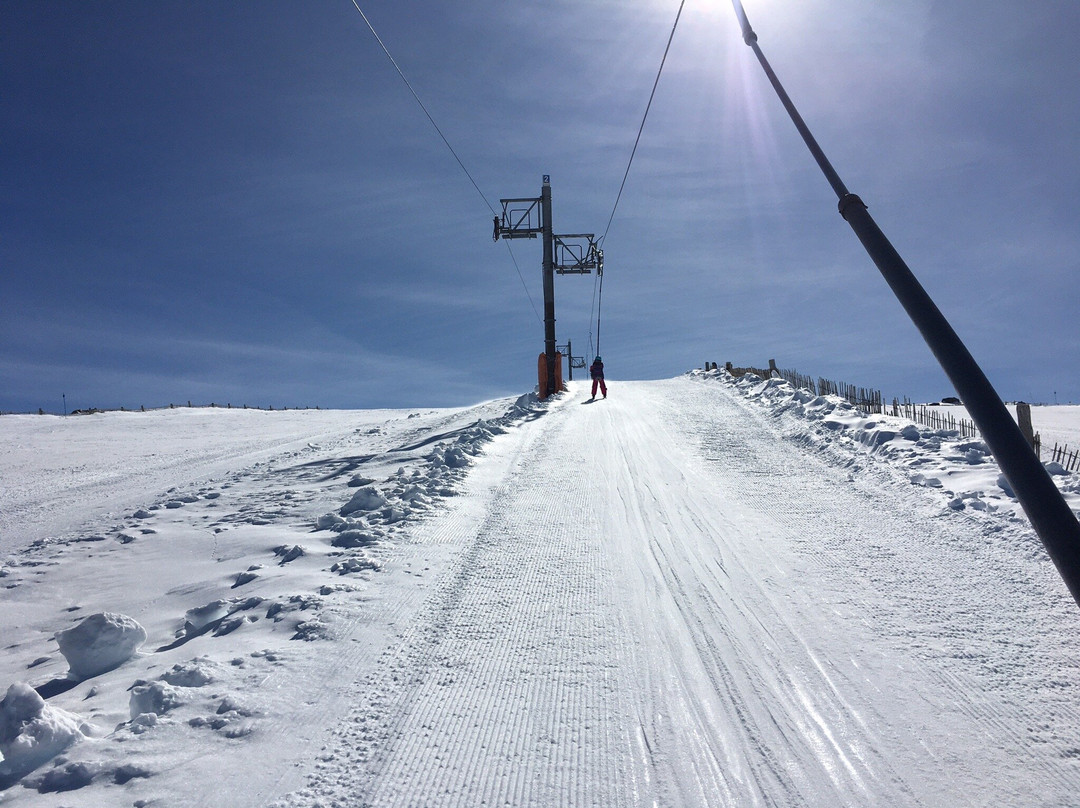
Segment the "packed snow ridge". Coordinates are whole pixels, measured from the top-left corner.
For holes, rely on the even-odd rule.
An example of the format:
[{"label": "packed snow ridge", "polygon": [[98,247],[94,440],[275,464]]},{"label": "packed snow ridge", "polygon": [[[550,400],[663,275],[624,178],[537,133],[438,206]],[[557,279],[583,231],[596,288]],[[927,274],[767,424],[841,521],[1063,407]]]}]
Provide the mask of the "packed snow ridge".
[{"label": "packed snow ridge", "polygon": [[[936,491],[952,511],[974,510],[1026,524],[1026,519],[1012,489],[983,440],[961,437],[957,430],[928,428],[894,416],[865,414],[839,396],[819,396],[805,388],[797,389],[785,380],[774,378],[765,380],[751,373],[735,379],[723,369],[715,371],[691,371],[692,376],[715,380],[731,386],[783,424],[785,438],[807,450],[829,457],[834,462],[857,469],[872,461],[888,464],[905,473],[911,484]],[[1068,473],[1058,462],[1043,463],[1074,512],[1080,512],[1080,475]]]}]

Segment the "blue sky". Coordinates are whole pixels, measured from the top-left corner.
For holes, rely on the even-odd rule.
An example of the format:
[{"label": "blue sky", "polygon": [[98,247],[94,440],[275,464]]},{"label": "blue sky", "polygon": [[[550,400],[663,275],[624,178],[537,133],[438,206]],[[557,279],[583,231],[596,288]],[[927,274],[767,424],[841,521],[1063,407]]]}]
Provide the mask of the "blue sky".
[{"label": "blue sky", "polygon": [[[491,243],[491,213],[405,88],[351,2],[140,2],[7,2],[0,13],[0,410],[60,410],[62,394],[70,407],[139,407],[189,401],[278,406],[407,407],[463,404],[531,390],[543,341],[540,242],[513,242],[530,299],[504,244]],[[1080,401],[1080,152],[1079,4],[1069,0],[1015,4],[956,1],[744,0],[762,48],[846,184],[861,197],[1006,399]],[[705,361],[767,362],[923,400],[952,392],[930,353],[836,209],[835,200],[740,36],[730,3],[688,0],[627,185],[607,238],[601,351],[614,381],[674,376]],[[588,0],[501,3],[368,0],[360,4],[489,201],[539,195],[542,174],[551,174],[556,232],[604,232],[679,2]],[[557,339],[589,346],[593,278],[556,277]]]}]

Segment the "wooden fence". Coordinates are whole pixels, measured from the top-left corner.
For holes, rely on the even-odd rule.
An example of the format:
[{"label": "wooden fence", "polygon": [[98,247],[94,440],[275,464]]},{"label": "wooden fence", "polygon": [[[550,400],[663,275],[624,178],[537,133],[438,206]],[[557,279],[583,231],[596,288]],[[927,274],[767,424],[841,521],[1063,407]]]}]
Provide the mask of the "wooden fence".
[{"label": "wooden fence", "polygon": [[[884,410],[882,393],[877,390],[858,387],[842,382],[837,382],[821,378],[815,379],[792,369],[778,369],[774,360],[770,360],[768,369],[751,367],[734,367],[732,362],[727,362],[725,366],[726,371],[735,378],[739,378],[748,373],[752,373],[764,379],[777,376],[787,381],[797,389],[807,389],[816,395],[835,395],[845,399],[855,407],[866,414],[882,414]],[[715,363],[706,362],[706,369],[715,368]]]},{"label": "wooden fence", "polygon": [[[768,369],[750,367],[734,368],[731,362],[726,362],[726,370],[737,378],[749,373],[753,373],[763,378],[770,378],[777,375],[797,388],[807,389],[816,395],[834,395],[845,399],[859,410],[867,414],[885,414],[881,391],[858,387],[842,382],[836,382],[822,378],[814,378],[792,369],[778,369],[774,360],[770,360]],[[974,422],[924,404],[916,404],[906,399],[902,402],[894,397],[889,414],[933,428],[954,431],[962,438],[977,438],[980,434]],[[1048,461],[1058,463],[1069,472],[1080,471],[1080,449],[1069,450],[1068,444],[1059,446],[1056,441]],[[1034,433],[1031,447],[1042,461],[1041,435]]]},{"label": "wooden fence", "polygon": [[819,378],[818,383],[818,395],[836,395],[845,399],[859,410],[867,414],[883,414],[883,397],[881,391],[866,388],[862,388],[842,382],[836,382]]},{"label": "wooden fence", "polygon": [[868,388],[863,388],[843,382],[833,381],[819,377],[816,381],[811,377],[792,369],[783,369],[779,370],[781,376],[795,387],[808,389],[816,395],[834,395],[845,399],[855,407],[866,414],[882,414],[884,410],[883,403],[883,397],[881,391]]},{"label": "wooden fence", "polygon": [[891,414],[896,417],[902,417],[935,429],[944,429],[958,432],[962,438],[969,438],[978,437],[979,433],[977,428],[973,421],[961,418],[956,418],[952,413],[942,412],[926,405],[917,405],[907,400],[900,402],[894,397]]},{"label": "wooden fence", "polygon": [[1065,470],[1071,472],[1080,470],[1080,449],[1074,450],[1070,452],[1067,444],[1059,446],[1056,442],[1050,454],[1049,461],[1059,463]]}]

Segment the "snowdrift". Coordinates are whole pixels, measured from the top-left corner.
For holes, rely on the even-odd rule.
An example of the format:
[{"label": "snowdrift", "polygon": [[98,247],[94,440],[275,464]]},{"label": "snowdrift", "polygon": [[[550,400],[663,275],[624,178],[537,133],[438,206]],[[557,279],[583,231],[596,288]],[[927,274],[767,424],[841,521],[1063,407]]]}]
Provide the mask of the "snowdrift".
[{"label": "snowdrift", "polygon": [[[933,429],[887,415],[866,415],[838,396],[819,396],[806,389],[797,389],[781,378],[765,379],[750,373],[736,379],[722,369],[715,371],[691,371],[690,376],[726,384],[757,405],[780,424],[788,441],[855,471],[872,464],[885,465],[904,475],[910,484],[932,491],[949,511],[972,511],[1026,524],[1022,508],[984,441],[963,437],[955,430]],[[1080,475],[1069,474],[1058,463],[1043,463],[1074,511],[1080,514]]]}]

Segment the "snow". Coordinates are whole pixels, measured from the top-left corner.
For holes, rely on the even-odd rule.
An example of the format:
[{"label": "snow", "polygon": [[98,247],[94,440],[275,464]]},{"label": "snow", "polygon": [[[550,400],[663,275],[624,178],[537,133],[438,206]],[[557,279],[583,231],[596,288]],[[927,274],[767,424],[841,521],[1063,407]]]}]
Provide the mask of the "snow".
[{"label": "snow", "polygon": [[[1067,805],[1080,787],[1080,616],[981,442],[857,410],[772,380],[696,372],[668,381],[612,383],[608,399],[588,404],[584,386],[543,404],[528,396],[450,410],[356,412],[196,410],[0,418],[0,606],[3,622],[0,804],[77,806],[586,805]],[[56,638],[95,624],[123,629],[81,641],[82,662],[65,659]],[[1071,410],[1039,406],[1032,414],[1069,435]],[[1080,505],[1077,474],[1054,475],[1074,510]]]},{"label": "snow", "polygon": [[0,788],[6,788],[22,777],[53,758],[86,735],[90,729],[74,716],[61,709],[50,706],[28,684],[17,682],[9,686],[5,697],[0,703]]},{"label": "snow", "polygon": [[[1030,408],[1033,430],[1041,436],[1043,458],[1048,457],[1055,444],[1062,447],[1068,446],[1071,451],[1080,448],[1080,405],[1058,405],[1034,404]],[[943,414],[951,413],[956,418],[971,419],[966,407],[959,405],[939,405],[936,409]],[[1008,409],[1016,419],[1016,404],[1007,404]]]},{"label": "snow", "polygon": [[[887,415],[864,415],[838,396],[814,397],[806,390],[796,390],[780,379],[763,380],[750,373],[738,380],[717,372],[713,377],[730,384],[785,424],[785,436],[809,449],[829,455],[838,463],[859,463],[864,452],[906,473],[912,485],[939,490],[952,510],[974,509],[998,514],[1026,524],[1019,504],[1006,478],[1001,474],[986,444],[981,439],[963,438],[953,430],[929,428]],[[1080,408],[1074,406],[1052,407],[1032,408],[1033,427],[1054,429],[1057,436],[1080,435]],[[1080,482],[1054,462],[1043,463],[1074,511],[1080,511]],[[940,409],[970,420],[965,407],[951,406]]]},{"label": "snow", "polygon": [[1036,406],[1031,407],[1032,424],[1035,431],[1040,433],[1045,454],[1056,444],[1067,445],[1074,450],[1080,447],[1080,405]]},{"label": "snow", "polygon": [[73,627],[57,633],[56,638],[60,652],[68,662],[71,677],[80,680],[88,679],[113,669],[130,659],[146,639],[146,632],[138,622],[125,615],[101,612],[91,615]]}]

